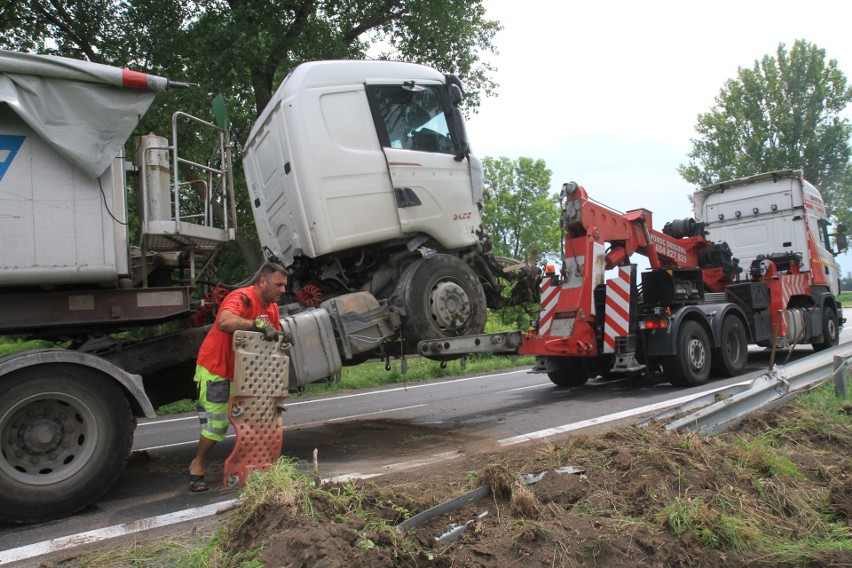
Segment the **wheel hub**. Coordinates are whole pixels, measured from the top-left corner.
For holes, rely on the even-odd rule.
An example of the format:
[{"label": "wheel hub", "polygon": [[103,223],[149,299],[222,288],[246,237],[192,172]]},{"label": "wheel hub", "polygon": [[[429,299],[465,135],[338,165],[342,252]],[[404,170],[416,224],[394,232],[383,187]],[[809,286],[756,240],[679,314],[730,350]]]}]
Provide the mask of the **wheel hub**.
[{"label": "wheel hub", "polygon": [[0,470],[10,477],[28,485],[44,485],[58,482],[72,476],[84,466],[87,458],[92,454],[97,443],[97,427],[91,411],[77,400],[64,394],[55,393],[53,398],[32,397],[21,401],[0,418],[0,437],[3,449],[0,459]]},{"label": "wheel hub", "polygon": [[706,354],[704,347],[701,341],[697,339],[693,339],[689,342],[688,349],[688,356],[691,364],[694,369],[700,369],[704,366]]},{"label": "wheel hub", "polygon": [[471,317],[470,302],[466,293],[463,288],[454,282],[445,281],[439,283],[433,288],[430,298],[430,309],[432,317],[442,329],[451,330],[464,330]]},{"label": "wheel hub", "polygon": [[40,453],[49,452],[59,446],[63,437],[63,428],[60,422],[49,419],[40,419],[22,428],[20,432],[20,447],[25,448],[28,453],[36,454]]}]

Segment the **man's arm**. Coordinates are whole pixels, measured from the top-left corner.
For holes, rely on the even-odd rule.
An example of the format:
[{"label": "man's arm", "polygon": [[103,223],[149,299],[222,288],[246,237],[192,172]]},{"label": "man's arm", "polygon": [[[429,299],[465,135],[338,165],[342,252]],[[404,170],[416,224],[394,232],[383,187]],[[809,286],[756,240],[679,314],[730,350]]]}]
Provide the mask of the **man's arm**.
[{"label": "man's arm", "polygon": [[243,318],[226,309],[222,309],[218,315],[216,323],[218,329],[226,333],[231,334],[239,330],[248,331],[254,326],[254,320]]}]

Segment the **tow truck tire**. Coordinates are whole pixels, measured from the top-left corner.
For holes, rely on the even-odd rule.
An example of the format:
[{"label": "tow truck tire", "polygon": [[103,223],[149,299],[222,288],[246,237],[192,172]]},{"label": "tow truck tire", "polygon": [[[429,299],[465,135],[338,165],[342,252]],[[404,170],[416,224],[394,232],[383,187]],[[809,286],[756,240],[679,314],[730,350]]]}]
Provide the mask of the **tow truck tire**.
[{"label": "tow truck tire", "polygon": [[[485,294],[476,275],[468,265],[456,257],[446,254],[437,254],[416,261],[407,269],[412,271],[408,287],[404,292],[406,316],[403,320],[402,329],[406,344],[415,350],[419,341],[483,333],[487,314]],[[450,359],[462,357],[458,355],[449,357]]]},{"label": "tow truck tire", "polygon": [[839,341],[839,331],[836,311],[828,307],[823,308],[822,327],[822,335],[823,341],[811,344],[814,350],[819,351],[838,345]]},{"label": "tow truck tire", "polygon": [[662,361],[664,372],[674,386],[696,386],[705,384],[709,378],[711,366],[710,347],[707,333],[701,325],[694,321],[684,321],[680,327],[678,334],[675,355],[664,357]]},{"label": "tow truck tire", "polygon": [[86,367],[64,364],[44,364],[23,369],[4,377],[0,383],[3,394],[0,404],[0,440],[2,447],[0,458],[0,520],[17,523],[41,522],[74,514],[97,500],[113,485],[126,463],[130,452],[135,423],[127,398],[114,380]]},{"label": "tow truck tire", "polygon": [[737,316],[727,316],[723,322],[721,330],[720,346],[712,350],[711,360],[712,364],[711,370],[714,376],[731,377],[741,374],[746,368],[748,357],[748,340],[744,325]]},{"label": "tow truck tire", "polygon": [[553,383],[560,387],[574,387],[583,385],[589,380],[589,374],[587,368],[582,359],[571,357],[561,357],[557,358],[551,358],[551,362],[556,366],[556,370],[548,372],[548,376]]}]

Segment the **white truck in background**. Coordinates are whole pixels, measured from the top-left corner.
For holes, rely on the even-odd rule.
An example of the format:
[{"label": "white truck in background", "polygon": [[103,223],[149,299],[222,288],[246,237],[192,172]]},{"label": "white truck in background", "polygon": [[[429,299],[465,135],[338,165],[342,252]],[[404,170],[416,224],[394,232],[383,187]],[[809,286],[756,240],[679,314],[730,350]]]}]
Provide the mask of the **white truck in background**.
[{"label": "white truck in background", "polygon": [[[151,134],[134,137],[127,157],[124,146],[158,91],[182,85],[161,77],[63,58],[0,51],[0,335],[52,340],[63,347],[23,351],[0,359],[0,521],[35,522],[72,514],[95,501],[114,483],[128,458],[137,416],[154,417],[154,404],[191,396],[195,356],[222,290],[203,284],[219,249],[235,235],[234,193],[227,131],[181,112],[174,113],[170,139]],[[298,340],[291,352],[290,389],[337,374],[341,367],[367,358],[414,351],[419,340],[483,332],[487,306],[500,306],[500,269],[480,224],[483,177],[479,160],[470,154],[459,107],[463,94],[458,79],[419,65],[374,60],[303,63],[286,78],[248,138],[244,163],[260,241],[268,257],[287,265],[290,275],[282,322]],[[206,141],[212,149],[201,158],[186,151],[185,140]],[[165,335],[150,326],[175,321],[192,324]],[[135,337],[119,332],[142,328]]]}]

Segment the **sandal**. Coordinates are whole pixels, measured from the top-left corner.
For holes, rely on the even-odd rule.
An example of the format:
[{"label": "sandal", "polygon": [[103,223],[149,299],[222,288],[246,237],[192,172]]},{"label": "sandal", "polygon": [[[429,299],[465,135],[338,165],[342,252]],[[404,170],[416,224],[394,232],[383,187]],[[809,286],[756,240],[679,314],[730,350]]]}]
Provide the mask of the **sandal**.
[{"label": "sandal", "polygon": [[210,488],[206,482],[203,475],[190,475],[190,491],[194,493],[201,492],[207,492]]}]

